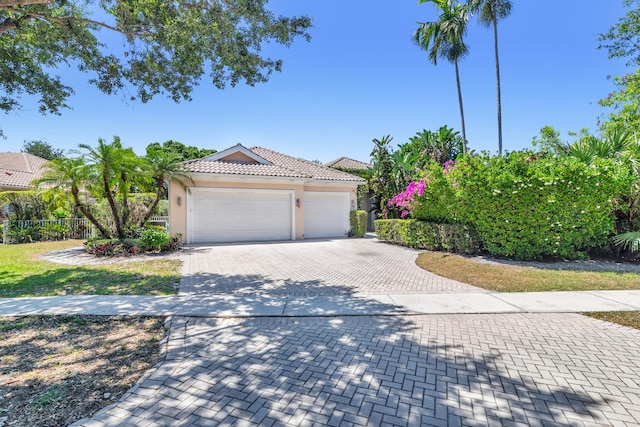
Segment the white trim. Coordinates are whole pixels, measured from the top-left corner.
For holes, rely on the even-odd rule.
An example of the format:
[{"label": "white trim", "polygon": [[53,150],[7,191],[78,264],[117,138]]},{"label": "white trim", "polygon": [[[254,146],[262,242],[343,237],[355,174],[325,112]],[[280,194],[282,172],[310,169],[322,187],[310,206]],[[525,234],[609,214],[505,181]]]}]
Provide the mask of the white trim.
[{"label": "white trim", "polygon": [[243,146],[242,144],[238,143],[237,145],[215,153],[205,157],[199,160],[206,161],[215,161],[223,159],[228,156],[235,153],[239,152],[254,160],[258,163],[268,165],[272,165],[272,163]]},{"label": "white trim", "polygon": [[362,185],[366,185],[366,181],[348,181],[326,180],[318,180],[314,179],[306,182],[305,185],[311,187],[315,186],[328,187],[352,187],[354,188]]},{"label": "white trim", "polygon": [[261,189],[233,188],[200,187],[188,187],[186,192],[187,196],[186,205],[186,215],[187,219],[186,230],[187,235],[186,240],[187,244],[192,243],[191,231],[193,218],[192,217],[192,194],[198,192],[225,192],[229,193],[234,192],[255,193],[288,194],[290,195],[291,217],[291,226],[290,230],[291,240],[296,240],[296,232],[295,228],[296,220],[295,213],[296,215],[295,190],[283,190]]}]

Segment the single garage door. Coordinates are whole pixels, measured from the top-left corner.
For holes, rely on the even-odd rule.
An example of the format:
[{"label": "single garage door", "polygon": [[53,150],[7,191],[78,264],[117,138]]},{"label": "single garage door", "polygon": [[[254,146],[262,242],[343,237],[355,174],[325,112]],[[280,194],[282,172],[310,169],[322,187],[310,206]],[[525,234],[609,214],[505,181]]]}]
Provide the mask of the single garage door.
[{"label": "single garage door", "polygon": [[191,189],[188,223],[191,227],[188,231],[191,243],[287,240],[293,239],[293,226],[292,191],[229,189]]},{"label": "single garage door", "polygon": [[349,230],[349,202],[350,194],[347,192],[304,192],[304,238],[344,237]]}]

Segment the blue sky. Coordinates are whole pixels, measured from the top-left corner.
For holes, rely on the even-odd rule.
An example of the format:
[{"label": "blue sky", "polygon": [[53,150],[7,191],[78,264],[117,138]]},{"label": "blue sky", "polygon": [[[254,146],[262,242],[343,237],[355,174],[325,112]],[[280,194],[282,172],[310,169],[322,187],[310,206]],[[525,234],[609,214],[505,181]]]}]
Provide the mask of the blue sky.
[{"label": "blue sky", "polygon": [[[307,14],[315,21],[310,44],[301,39],[288,49],[275,45],[265,45],[264,53],[284,60],[283,72],[274,74],[268,83],[252,87],[242,85],[218,91],[205,78],[193,94],[193,101],[176,104],[161,95],[147,104],[123,102],[123,96],[107,96],[86,83],[88,76],[73,69],[57,69],[64,82],[74,87],[77,93],[69,101],[74,110],[65,110],[61,116],[41,116],[27,98],[24,110],[3,116],[0,123],[8,139],[0,141],[0,151],[19,151],[25,140],[43,139],[56,148],[73,149],[83,142],[94,146],[98,138],[121,137],[124,144],[142,155],[147,144],[171,139],[202,148],[224,149],[239,142],[248,147],[258,145],[295,156],[325,162],[343,156],[368,161],[373,139],[391,134],[394,145],[404,143],[417,132],[446,125],[461,130],[453,64],[441,60],[435,67],[410,40],[418,21],[436,20],[435,7],[429,3],[418,5],[416,0],[327,0],[314,2],[301,0],[271,0],[270,8],[285,15]],[[597,50],[597,34],[607,31],[625,12],[621,0],[526,0],[515,0],[511,16],[499,24],[503,115],[503,138],[505,150],[525,149],[543,125],[554,125],[565,137],[567,131],[597,127],[598,117],[607,112],[596,103],[614,89],[607,76],[625,73],[624,61],[607,59],[606,52]],[[479,26],[473,18],[467,37],[471,54],[459,65],[470,149],[497,151],[496,94],[492,31]]]}]

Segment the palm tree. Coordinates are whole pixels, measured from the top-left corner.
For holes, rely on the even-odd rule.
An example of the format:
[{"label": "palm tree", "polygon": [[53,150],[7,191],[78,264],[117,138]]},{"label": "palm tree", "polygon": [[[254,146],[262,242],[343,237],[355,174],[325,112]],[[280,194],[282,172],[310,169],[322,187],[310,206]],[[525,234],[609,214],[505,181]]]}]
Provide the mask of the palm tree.
[{"label": "palm tree", "polygon": [[64,191],[70,193],[74,204],[74,208],[82,212],[85,216],[99,231],[103,237],[108,238],[111,236],[111,231],[97,220],[87,205],[81,201],[80,194],[81,189],[85,188],[90,180],[91,172],[86,163],[84,157],[78,157],[76,158],[60,158],[52,160],[47,163],[45,172],[41,178],[37,180],[37,184],[47,184],[49,188]]},{"label": "palm tree", "polygon": [[[132,177],[140,176],[139,172],[140,160],[131,149],[123,149],[119,138],[115,137],[112,143],[107,143],[101,137],[96,148],[90,146],[86,144],[80,144],[79,147],[87,151],[87,158],[98,174],[101,183],[103,196],[107,199],[113,218],[118,238],[122,239],[126,238],[125,224],[127,224],[129,215],[128,196],[130,189]],[[120,213],[114,196],[114,188],[119,193],[122,201],[122,213]]]},{"label": "palm tree", "polygon": [[163,194],[164,185],[174,180],[184,187],[185,181],[189,181],[193,182],[191,175],[179,161],[179,157],[177,154],[160,149],[154,149],[147,152],[145,167],[154,178],[156,189],[156,197],[139,224],[141,227],[153,215]]},{"label": "palm tree", "polygon": [[419,3],[432,2],[438,7],[440,12],[439,21],[419,23],[418,29],[414,32],[412,39],[421,49],[428,52],[428,58],[435,66],[439,57],[445,58],[455,65],[456,79],[461,118],[464,154],[467,154],[467,140],[459,72],[459,61],[468,54],[468,48],[464,41],[468,20],[468,5],[461,5],[453,0],[420,0]]},{"label": "palm tree", "polygon": [[480,12],[479,17],[479,22],[486,27],[493,26],[494,36],[494,43],[496,72],[497,94],[498,141],[499,147],[499,154],[502,155],[503,144],[502,141],[502,126],[501,103],[501,92],[500,73],[499,60],[498,37],[498,21],[509,16],[512,9],[512,3],[508,0],[472,0],[470,3],[470,8],[472,12]]}]

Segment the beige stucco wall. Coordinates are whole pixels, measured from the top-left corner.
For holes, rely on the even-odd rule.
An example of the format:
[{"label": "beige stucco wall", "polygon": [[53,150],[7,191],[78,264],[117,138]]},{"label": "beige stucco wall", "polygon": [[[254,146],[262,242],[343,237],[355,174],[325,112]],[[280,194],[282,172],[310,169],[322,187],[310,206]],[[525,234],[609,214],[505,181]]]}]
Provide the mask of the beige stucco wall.
[{"label": "beige stucco wall", "polygon": [[[304,236],[304,191],[319,192],[350,192],[350,209],[354,209],[357,204],[357,185],[326,185],[313,183],[306,183],[302,181],[282,182],[276,181],[272,182],[256,180],[229,181],[225,180],[200,180],[196,179],[193,183],[189,183],[188,187],[209,188],[227,188],[250,189],[281,190],[293,190],[295,194],[295,201],[300,200],[300,207],[295,207],[295,240],[301,240]],[[181,233],[185,242],[187,235],[187,221],[188,201],[187,190],[173,180],[169,187],[169,203],[170,231],[172,235]]]}]

